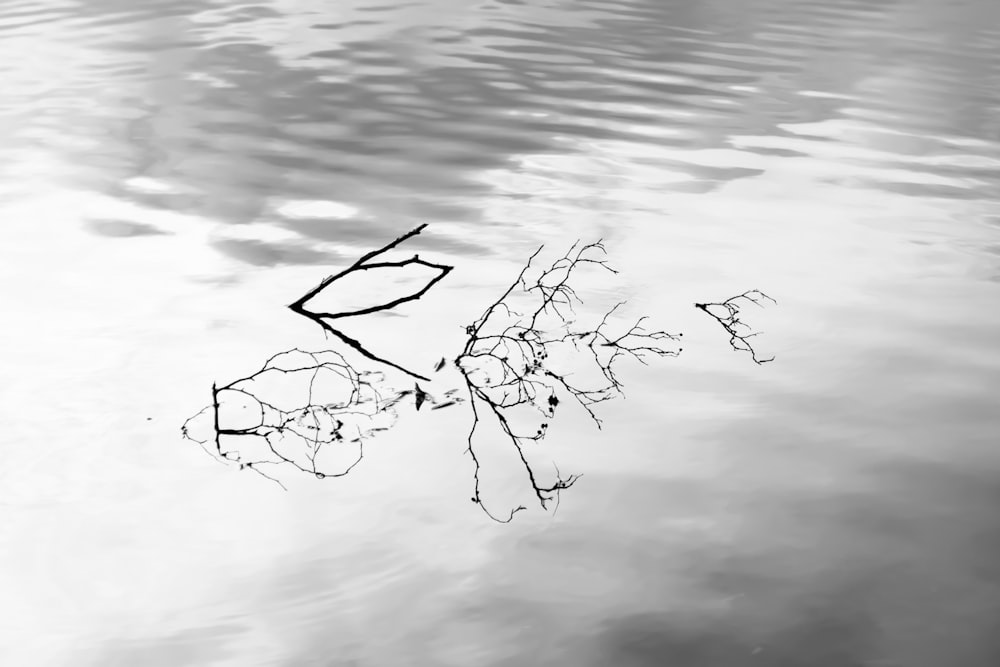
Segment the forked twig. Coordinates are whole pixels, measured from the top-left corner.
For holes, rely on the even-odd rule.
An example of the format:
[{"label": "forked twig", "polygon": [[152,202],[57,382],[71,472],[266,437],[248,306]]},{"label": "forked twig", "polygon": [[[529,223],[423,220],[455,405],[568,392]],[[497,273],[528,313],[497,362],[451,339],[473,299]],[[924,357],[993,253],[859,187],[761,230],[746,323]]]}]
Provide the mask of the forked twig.
[{"label": "forked twig", "polygon": [[703,311],[719,323],[730,336],[730,345],[736,351],[744,351],[749,353],[753,361],[759,365],[772,361],[774,357],[760,359],[749,341],[750,338],[757,336],[761,332],[756,332],[740,319],[742,302],[751,303],[759,307],[763,307],[761,302],[765,299],[776,305],[777,301],[759,290],[753,289],[717,303],[696,303],[695,307]]},{"label": "forked twig", "polygon": [[[314,288],[288,306],[294,312],[308,318],[316,323],[326,332],[336,337],[355,351],[372,360],[389,366],[418,379],[429,381],[427,377],[416,373],[396,363],[376,355],[363,346],[360,342],[332,326],[329,322],[343,318],[360,316],[393,309],[401,304],[419,299],[448,274],[454,267],[427,261],[415,254],[410,258],[400,261],[390,261],[372,262],[373,259],[389,251],[419,233],[428,226],[424,223],[380,248],[364,255],[350,266],[338,273],[325,278]],[[418,265],[438,270],[438,274],[431,279],[417,292],[385,303],[355,310],[336,313],[314,312],[305,308],[308,303],[335,282],[355,272],[379,268],[403,268],[411,265]]]}]

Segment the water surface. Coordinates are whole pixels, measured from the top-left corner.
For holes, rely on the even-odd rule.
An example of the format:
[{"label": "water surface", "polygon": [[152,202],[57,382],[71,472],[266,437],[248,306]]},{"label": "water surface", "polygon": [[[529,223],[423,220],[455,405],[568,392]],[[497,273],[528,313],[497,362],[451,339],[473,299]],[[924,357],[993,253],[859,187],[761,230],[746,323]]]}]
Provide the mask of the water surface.
[{"label": "water surface", "polygon": [[[1000,408],[1000,95],[1000,6],[987,0],[514,2],[273,0],[238,4],[208,0],[6,2],[0,12],[0,167],[3,407],[0,551],[0,659],[17,665],[617,665],[922,666],[998,664],[1000,607]],[[424,221],[432,224],[412,248],[458,268],[417,306],[358,326],[368,340],[425,368],[461,347],[461,328],[498,295],[538,244],[555,253],[574,241],[603,238],[622,278],[595,291],[585,316],[618,297],[687,339],[681,357],[623,371],[628,399],[605,408],[603,432],[569,412],[545,444],[562,470],[584,473],[554,516],[534,509],[499,527],[469,502],[472,467],[463,453],[468,414],[455,410],[408,416],[344,480],[304,480],[287,493],[258,477],[223,467],[179,436],[180,423],[207,402],[210,384],[245,375],[279,349],[326,346],[318,329],[282,307],[329,273]],[[691,303],[763,288],[779,305],[755,314],[771,364],[754,366]],[[524,478],[501,471],[492,482],[498,494],[517,491]],[[399,340],[402,324],[421,335]]]}]

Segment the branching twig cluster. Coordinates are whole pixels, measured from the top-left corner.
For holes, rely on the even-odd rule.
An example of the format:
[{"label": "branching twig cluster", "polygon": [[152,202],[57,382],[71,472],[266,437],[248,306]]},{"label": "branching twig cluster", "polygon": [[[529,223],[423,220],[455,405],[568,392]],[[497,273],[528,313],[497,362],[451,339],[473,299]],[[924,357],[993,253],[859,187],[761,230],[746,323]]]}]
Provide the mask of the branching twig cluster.
[{"label": "branching twig cluster", "polygon": [[[495,418],[503,434],[517,452],[538,503],[544,508],[578,480],[579,475],[562,476],[557,467],[554,481],[543,482],[527,456],[526,447],[543,439],[559,405],[567,398],[582,407],[599,428],[602,424],[593,407],[622,394],[623,388],[615,372],[617,362],[625,356],[646,364],[646,356],[676,356],[681,349],[669,349],[664,345],[678,341],[681,334],[646,330],[643,317],[627,329],[612,334],[610,318],[624,303],[613,306],[596,325],[578,327],[574,306],[582,303],[570,280],[582,268],[593,268],[613,274],[617,272],[606,263],[604,246],[599,242],[580,246],[578,242],[549,267],[532,274],[532,265],[542,248],[531,256],[514,283],[467,328],[468,339],[456,362],[466,382],[474,420],[467,438],[467,450],[474,463],[474,500],[491,518],[506,523],[525,506],[514,508],[506,518],[499,518],[483,506],[479,481],[480,463],[474,441],[482,407]],[[581,382],[569,371],[560,369],[549,359],[555,349],[568,346],[585,356],[598,373],[595,380]],[[543,420],[536,430],[523,431],[512,423],[511,412],[522,405],[535,409]],[[527,310],[514,304],[517,300],[528,301]]]},{"label": "branching twig cluster", "polygon": [[760,291],[755,289],[743,293],[717,303],[696,303],[695,307],[700,309],[719,323],[730,336],[730,344],[735,351],[744,351],[749,353],[753,361],[758,365],[772,361],[775,357],[760,358],[749,342],[750,338],[757,336],[761,332],[756,332],[740,319],[741,307],[749,303],[763,308],[762,301],[766,300],[776,304],[774,299]]},{"label": "branching twig cluster", "polygon": [[[467,339],[454,363],[463,378],[473,417],[466,448],[475,466],[473,499],[492,519],[506,523],[526,507],[519,505],[502,518],[487,510],[480,492],[480,460],[475,438],[482,417],[491,415],[520,460],[537,502],[544,510],[579,479],[579,474],[563,475],[555,465],[555,476],[544,481],[531,461],[530,448],[544,440],[558,407],[567,402],[579,406],[599,428],[603,425],[594,407],[624,393],[616,369],[622,358],[646,364],[649,357],[677,356],[681,335],[646,328],[644,316],[625,329],[611,322],[625,302],[614,305],[597,321],[578,325],[575,307],[583,303],[572,282],[583,268],[611,274],[618,273],[608,265],[601,241],[584,245],[577,243],[545,269],[532,267],[543,248],[533,253],[511,285],[466,329]],[[280,483],[270,472],[287,467],[322,479],[344,476],[363,459],[365,440],[395,424],[399,402],[412,395],[416,410],[426,403],[437,409],[464,402],[452,388],[438,401],[416,384],[412,390],[389,390],[381,373],[359,371],[335,351],[308,352],[294,349],[274,355],[255,373],[220,386],[212,384],[212,403],[183,424],[182,433],[224,463],[233,463]],[[385,311],[422,297],[454,268],[414,256],[400,261],[374,260],[425,229],[423,224],[328,277],[289,306],[364,357],[422,381],[428,379],[374,353],[333,326],[335,320]],[[414,265],[435,269],[438,273],[413,294],[372,306],[344,312],[318,312],[307,309],[308,303],[337,281],[352,273],[379,268],[402,268]],[[756,335],[740,320],[741,304],[774,300],[756,289],[717,303],[695,304],[725,327],[733,349],[749,352],[758,365],[771,360],[759,358],[747,339]],[[540,420],[536,426],[525,428],[524,409]],[[581,357],[589,374],[579,372]]]}]

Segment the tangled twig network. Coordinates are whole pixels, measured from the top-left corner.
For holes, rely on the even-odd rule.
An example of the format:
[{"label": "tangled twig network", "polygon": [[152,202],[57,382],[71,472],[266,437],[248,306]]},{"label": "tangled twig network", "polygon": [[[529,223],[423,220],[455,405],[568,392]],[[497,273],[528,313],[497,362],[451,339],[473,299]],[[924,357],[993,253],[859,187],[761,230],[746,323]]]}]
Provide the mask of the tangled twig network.
[{"label": "tangled twig network", "polygon": [[[380,388],[386,382],[382,373],[359,372],[338,353],[332,351],[312,352],[293,349],[271,356],[258,371],[221,386],[212,384],[212,404],[184,422],[182,433],[221,461],[238,464],[241,469],[250,469],[280,484],[280,480],[270,473],[280,467],[289,467],[322,479],[341,477],[351,471],[363,458],[364,442],[378,432],[388,430],[396,420],[395,406],[411,391],[394,392],[385,396]],[[210,429],[206,417],[210,417]]]}]

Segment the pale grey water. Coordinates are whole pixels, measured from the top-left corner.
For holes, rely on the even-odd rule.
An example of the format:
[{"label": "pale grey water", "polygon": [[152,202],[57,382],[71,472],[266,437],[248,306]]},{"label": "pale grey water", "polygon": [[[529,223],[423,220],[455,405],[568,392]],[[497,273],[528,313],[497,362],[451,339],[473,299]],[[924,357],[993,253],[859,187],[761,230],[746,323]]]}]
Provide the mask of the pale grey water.
[{"label": "pale grey water", "polygon": [[[6,665],[351,665],[992,666],[1000,663],[1000,14],[992,0],[502,2],[277,0],[241,3],[201,0],[6,1],[0,7],[0,271],[3,428],[0,432],[0,662]],[[472,466],[462,452],[468,415],[454,410],[403,420],[345,480],[305,481],[286,494],[258,477],[222,467],[178,435],[181,422],[207,402],[210,383],[244,375],[281,348],[323,346],[319,331],[282,308],[320,277],[423,221],[432,225],[416,249],[459,267],[408,318],[379,318],[366,335],[427,369],[538,245],[604,238],[623,279],[599,298],[630,297],[633,309],[688,337],[682,357],[625,372],[628,400],[607,407],[604,433],[568,417],[546,444],[563,470],[585,473],[553,517],[534,508],[506,527],[493,524],[469,502]],[[734,352],[691,303],[757,287],[780,302],[760,315],[761,346],[778,360],[760,368]],[[404,321],[423,337],[393,341]],[[498,495],[521,480],[500,478]]]}]

